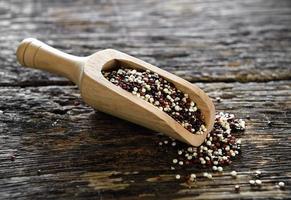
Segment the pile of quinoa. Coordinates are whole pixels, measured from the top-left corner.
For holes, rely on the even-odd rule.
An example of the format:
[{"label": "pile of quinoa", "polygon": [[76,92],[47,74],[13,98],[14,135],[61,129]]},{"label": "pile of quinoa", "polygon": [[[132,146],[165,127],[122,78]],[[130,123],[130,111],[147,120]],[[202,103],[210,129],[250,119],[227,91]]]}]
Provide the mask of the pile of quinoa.
[{"label": "pile of quinoa", "polygon": [[102,71],[104,77],[112,83],[120,87],[138,97],[139,97],[157,107],[169,115],[186,129],[194,134],[203,134],[207,130],[205,126],[204,117],[199,109],[195,103],[190,99],[188,94],[184,93],[177,89],[173,83],[169,82],[159,75],[148,70],[144,71],[138,71],[134,69],[128,68],[119,68],[111,71]]},{"label": "pile of quinoa", "polygon": [[173,139],[169,142],[168,140],[160,141],[159,144],[161,146],[167,145],[177,151],[176,156],[172,160],[172,169],[180,168],[184,165],[190,165],[201,166],[205,168],[210,168],[214,171],[223,172],[223,167],[229,165],[232,161],[236,157],[241,153],[241,140],[232,135],[232,133],[246,130],[245,129],[245,121],[241,119],[236,119],[234,115],[232,114],[220,112],[221,113],[217,113],[213,130],[208,134],[203,144],[198,147],[194,147],[180,142],[178,142]]},{"label": "pile of quinoa", "polygon": [[[241,139],[237,139],[234,134],[238,136],[246,129],[245,120],[238,119],[232,114],[221,112],[217,113],[213,130],[207,135],[207,137],[201,146],[197,147],[190,146],[184,143],[174,140],[162,139],[159,143],[162,153],[174,156],[170,162],[170,168],[176,172],[175,179],[182,179],[190,187],[196,182],[198,178],[202,178],[213,179],[213,174],[220,174],[224,172],[224,168],[233,162],[241,153]],[[251,190],[261,190],[265,182],[262,178],[262,170],[256,170],[250,174],[249,183]],[[285,181],[275,181],[275,188],[282,190],[284,190],[286,186]],[[234,179],[239,179],[240,172],[234,170],[230,172],[226,172],[226,175],[230,175]],[[194,172],[190,173],[187,168],[191,169],[194,167],[198,167],[202,171],[201,175],[196,175]],[[234,185],[234,192],[239,193],[241,185],[238,183]]]},{"label": "pile of quinoa", "polygon": [[[187,173],[183,177],[179,172],[183,169],[195,167],[199,167],[199,169],[206,170],[202,173],[204,178],[212,179],[212,173],[208,171],[210,170],[214,173],[222,173],[225,167],[232,163],[234,159],[238,157],[241,153],[241,139],[238,139],[233,135],[244,131],[246,127],[244,120],[238,119],[232,114],[221,112],[216,114],[216,117],[213,129],[207,136],[203,144],[198,147],[194,147],[171,138],[163,139],[158,143],[164,155],[173,155],[169,163],[171,170],[176,170],[175,178],[185,180],[190,186],[192,182],[196,182],[197,176],[193,173]],[[165,112],[179,123],[186,129],[194,134],[201,134],[206,131],[204,119],[199,109],[194,102],[190,99],[188,94],[183,93],[172,84],[157,74],[149,71],[138,71],[134,69],[126,68],[120,68],[109,72],[103,71],[104,77],[114,84],[120,87],[136,96],[141,98],[157,107],[161,110]],[[260,189],[263,182],[261,179],[261,170],[256,170],[253,177],[248,181],[252,189]],[[284,191],[285,186],[285,182],[281,181],[274,186]],[[233,171],[229,173],[231,177],[236,178],[239,172]],[[240,185],[233,186],[236,193],[240,193]],[[221,102],[220,97],[216,101]]]}]

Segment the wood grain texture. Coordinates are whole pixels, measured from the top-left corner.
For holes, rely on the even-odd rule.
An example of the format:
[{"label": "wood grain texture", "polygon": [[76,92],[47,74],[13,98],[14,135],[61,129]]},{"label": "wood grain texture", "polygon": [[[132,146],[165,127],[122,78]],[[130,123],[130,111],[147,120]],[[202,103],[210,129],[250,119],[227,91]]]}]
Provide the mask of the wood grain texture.
[{"label": "wood grain texture", "polygon": [[178,1],[174,0],[166,1],[138,1],[133,0],[119,1],[115,0],[105,1],[90,0],[85,3],[80,0],[53,1],[37,0],[12,0],[0,2],[1,33],[0,42],[1,53],[0,57],[1,65],[0,84],[5,85],[14,84],[31,85],[34,80],[45,86],[50,83],[69,84],[66,80],[40,72],[19,68],[14,55],[17,45],[23,38],[34,37],[74,55],[84,56],[106,48],[113,48],[125,52],[183,77],[191,81],[203,81],[207,82],[216,81],[262,81],[290,79],[291,49],[291,33],[290,29],[291,5],[289,0],[275,1],[248,0],[239,2],[226,0],[205,2],[188,0]]},{"label": "wood grain texture", "polygon": [[[291,193],[290,137],[291,111],[291,72],[291,3],[287,0],[255,0],[237,1],[223,0],[219,1],[177,0],[160,1],[148,0],[141,1],[127,0],[119,1],[89,0],[85,2],[81,0],[0,0],[0,195],[0,199],[188,199],[290,199]],[[211,96],[223,98],[221,103],[216,102],[217,110],[231,112],[242,118],[251,117],[247,122],[247,130],[242,136],[242,156],[226,169],[224,175],[216,175],[212,181],[200,178],[198,182],[191,188],[182,181],[174,180],[174,172],[169,169],[174,152],[170,151],[166,154],[156,145],[160,137],[151,131],[95,111],[83,103],[75,86],[67,80],[48,73],[22,68],[16,63],[15,51],[19,42],[25,37],[36,37],[68,53],[81,56],[89,55],[101,49],[112,48],[120,50],[195,82]],[[251,190],[248,182],[256,168],[263,171],[263,187],[259,190]],[[287,185],[286,190],[278,190],[273,187],[279,181],[284,181]],[[240,172],[238,179],[232,179],[229,175],[229,170],[236,170]],[[241,184],[241,194],[234,193],[234,184]],[[199,174],[205,170],[193,168],[188,170]]]},{"label": "wood grain texture", "polygon": [[[169,152],[165,155],[157,144],[159,140],[154,132],[98,112],[84,105],[80,99],[76,88],[70,86],[62,87],[58,86],[15,88],[0,88],[2,96],[0,97],[2,114],[0,120],[1,133],[0,170],[0,197],[26,199],[24,198],[43,199],[62,198],[66,199],[74,196],[77,199],[134,199],[138,197],[171,199],[176,198],[219,199],[246,198],[285,198],[290,197],[291,170],[290,161],[290,131],[291,83],[285,81],[265,83],[218,83],[200,84],[212,97],[221,96],[222,102],[217,105],[218,110],[223,110],[236,114],[242,118],[251,117],[247,122],[247,130],[242,136],[242,156],[226,169],[224,175],[216,175],[212,181],[199,178],[197,182],[191,189],[182,181],[178,181],[173,178],[176,172],[168,170],[175,152]],[[261,190],[251,190],[248,183],[252,173],[257,169],[263,170],[263,186]],[[287,184],[287,188],[283,191],[274,188],[275,183],[284,180]],[[232,179],[229,175],[229,170],[237,170],[240,174],[237,179]],[[238,183],[242,186],[241,194],[234,193],[233,186]],[[204,170],[194,168],[189,170],[198,174]],[[16,156],[15,161],[8,159],[12,153]],[[267,125],[268,120],[272,121],[272,127]]]}]

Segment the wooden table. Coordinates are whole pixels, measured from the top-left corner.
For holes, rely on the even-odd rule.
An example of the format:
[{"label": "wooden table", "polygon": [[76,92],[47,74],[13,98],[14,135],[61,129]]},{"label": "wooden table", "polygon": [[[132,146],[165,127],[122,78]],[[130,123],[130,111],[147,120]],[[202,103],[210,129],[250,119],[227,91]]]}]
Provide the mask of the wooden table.
[{"label": "wooden table", "polygon": [[[93,0],[88,1],[76,0],[1,0],[0,5],[0,194],[0,199],[196,199],[291,199],[291,193],[291,131],[291,2],[287,0],[203,1],[181,0],[146,0],[142,1],[130,0],[117,1]],[[242,136],[242,156],[227,167],[222,175],[214,174],[213,180],[199,178],[191,189],[181,180],[175,180],[175,172],[169,169],[172,157],[162,152],[157,144],[159,138],[154,132],[94,110],[83,103],[76,86],[65,79],[51,74],[20,67],[16,61],[15,52],[18,42],[27,37],[35,37],[55,47],[72,54],[83,56],[105,48],[114,48],[145,60],[199,85],[213,98],[220,97],[223,101],[215,103],[218,111],[226,111],[245,119],[249,115],[246,132]],[[248,181],[252,178],[253,170],[261,169],[263,183],[261,189],[251,189]],[[276,189],[275,184],[283,180],[287,185],[285,190]],[[230,170],[239,171],[239,177],[233,180],[229,175]],[[241,193],[235,193],[233,187],[238,183],[241,187]],[[192,168],[198,175],[201,170]]]}]

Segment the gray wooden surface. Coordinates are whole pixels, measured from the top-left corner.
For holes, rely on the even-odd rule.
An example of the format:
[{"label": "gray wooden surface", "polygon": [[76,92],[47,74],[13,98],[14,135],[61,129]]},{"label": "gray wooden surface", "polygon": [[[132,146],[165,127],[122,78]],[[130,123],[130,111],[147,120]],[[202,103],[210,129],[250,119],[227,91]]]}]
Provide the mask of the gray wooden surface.
[{"label": "gray wooden surface", "polygon": [[[202,199],[291,199],[291,145],[290,141],[291,103],[291,2],[287,0],[206,1],[176,0],[161,1],[147,0],[142,1],[126,0],[121,1],[89,0],[85,1],[77,0],[0,0],[0,175],[0,199]],[[191,189],[181,180],[174,180],[174,172],[169,169],[173,152],[164,153],[158,146],[159,137],[152,131],[96,111],[84,104],[76,87],[66,79],[47,73],[20,67],[15,58],[15,51],[19,42],[26,37],[35,37],[66,52],[81,56],[88,55],[105,48],[113,48],[140,58],[198,84],[202,88],[212,97],[222,97],[222,103],[215,102],[218,111],[228,111],[243,119],[249,116],[246,133],[242,134],[242,156],[227,167],[222,175],[215,174],[213,180],[199,179]],[[248,182],[256,168],[263,171],[263,186],[258,190],[251,189]],[[278,181],[284,181],[287,185],[284,191],[274,187]],[[229,173],[232,169],[241,173],[237,179],[230,178]],[[234,193],[234,184],[241,184],[241,193]],[[204,170],[194,168],[189,170],[198,174]]]}]

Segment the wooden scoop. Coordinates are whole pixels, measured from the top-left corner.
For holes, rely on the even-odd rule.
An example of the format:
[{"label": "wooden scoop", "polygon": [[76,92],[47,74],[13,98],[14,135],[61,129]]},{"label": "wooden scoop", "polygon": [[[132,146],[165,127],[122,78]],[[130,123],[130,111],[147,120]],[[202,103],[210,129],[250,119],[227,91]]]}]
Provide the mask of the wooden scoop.
[{"label": "wooden scoop", "polygon": [[[66,77],[76,84],[77,84],[81,92],[81,96],[87,104],[98,110],[143,126],[165,134],[171,137],[197,147],[202,144],[208,133],[213,127],[215,115],[215,109],[212,101],[203,91],[193,84],[179,77],[150,64],[121,52],[111,49],[102,50],[87,57],[79,57],[67,54],[51,47],[34,38],[28,38],[21,42],[17,50],[17,58],[20,64],[27,67],[45,70]],[[204,134],[194,134],[190,132],[183,127],[170,116],[153,105],[121,88],[111,83],[102,75],[101,70],[108,70],[112,68],[121,66],[144,70],[149,70],[158,74],[176,86],[180,90],[185,93],[189,94],[189,98],[193,100],[201,110],[204,116],[207,130]]]}]

